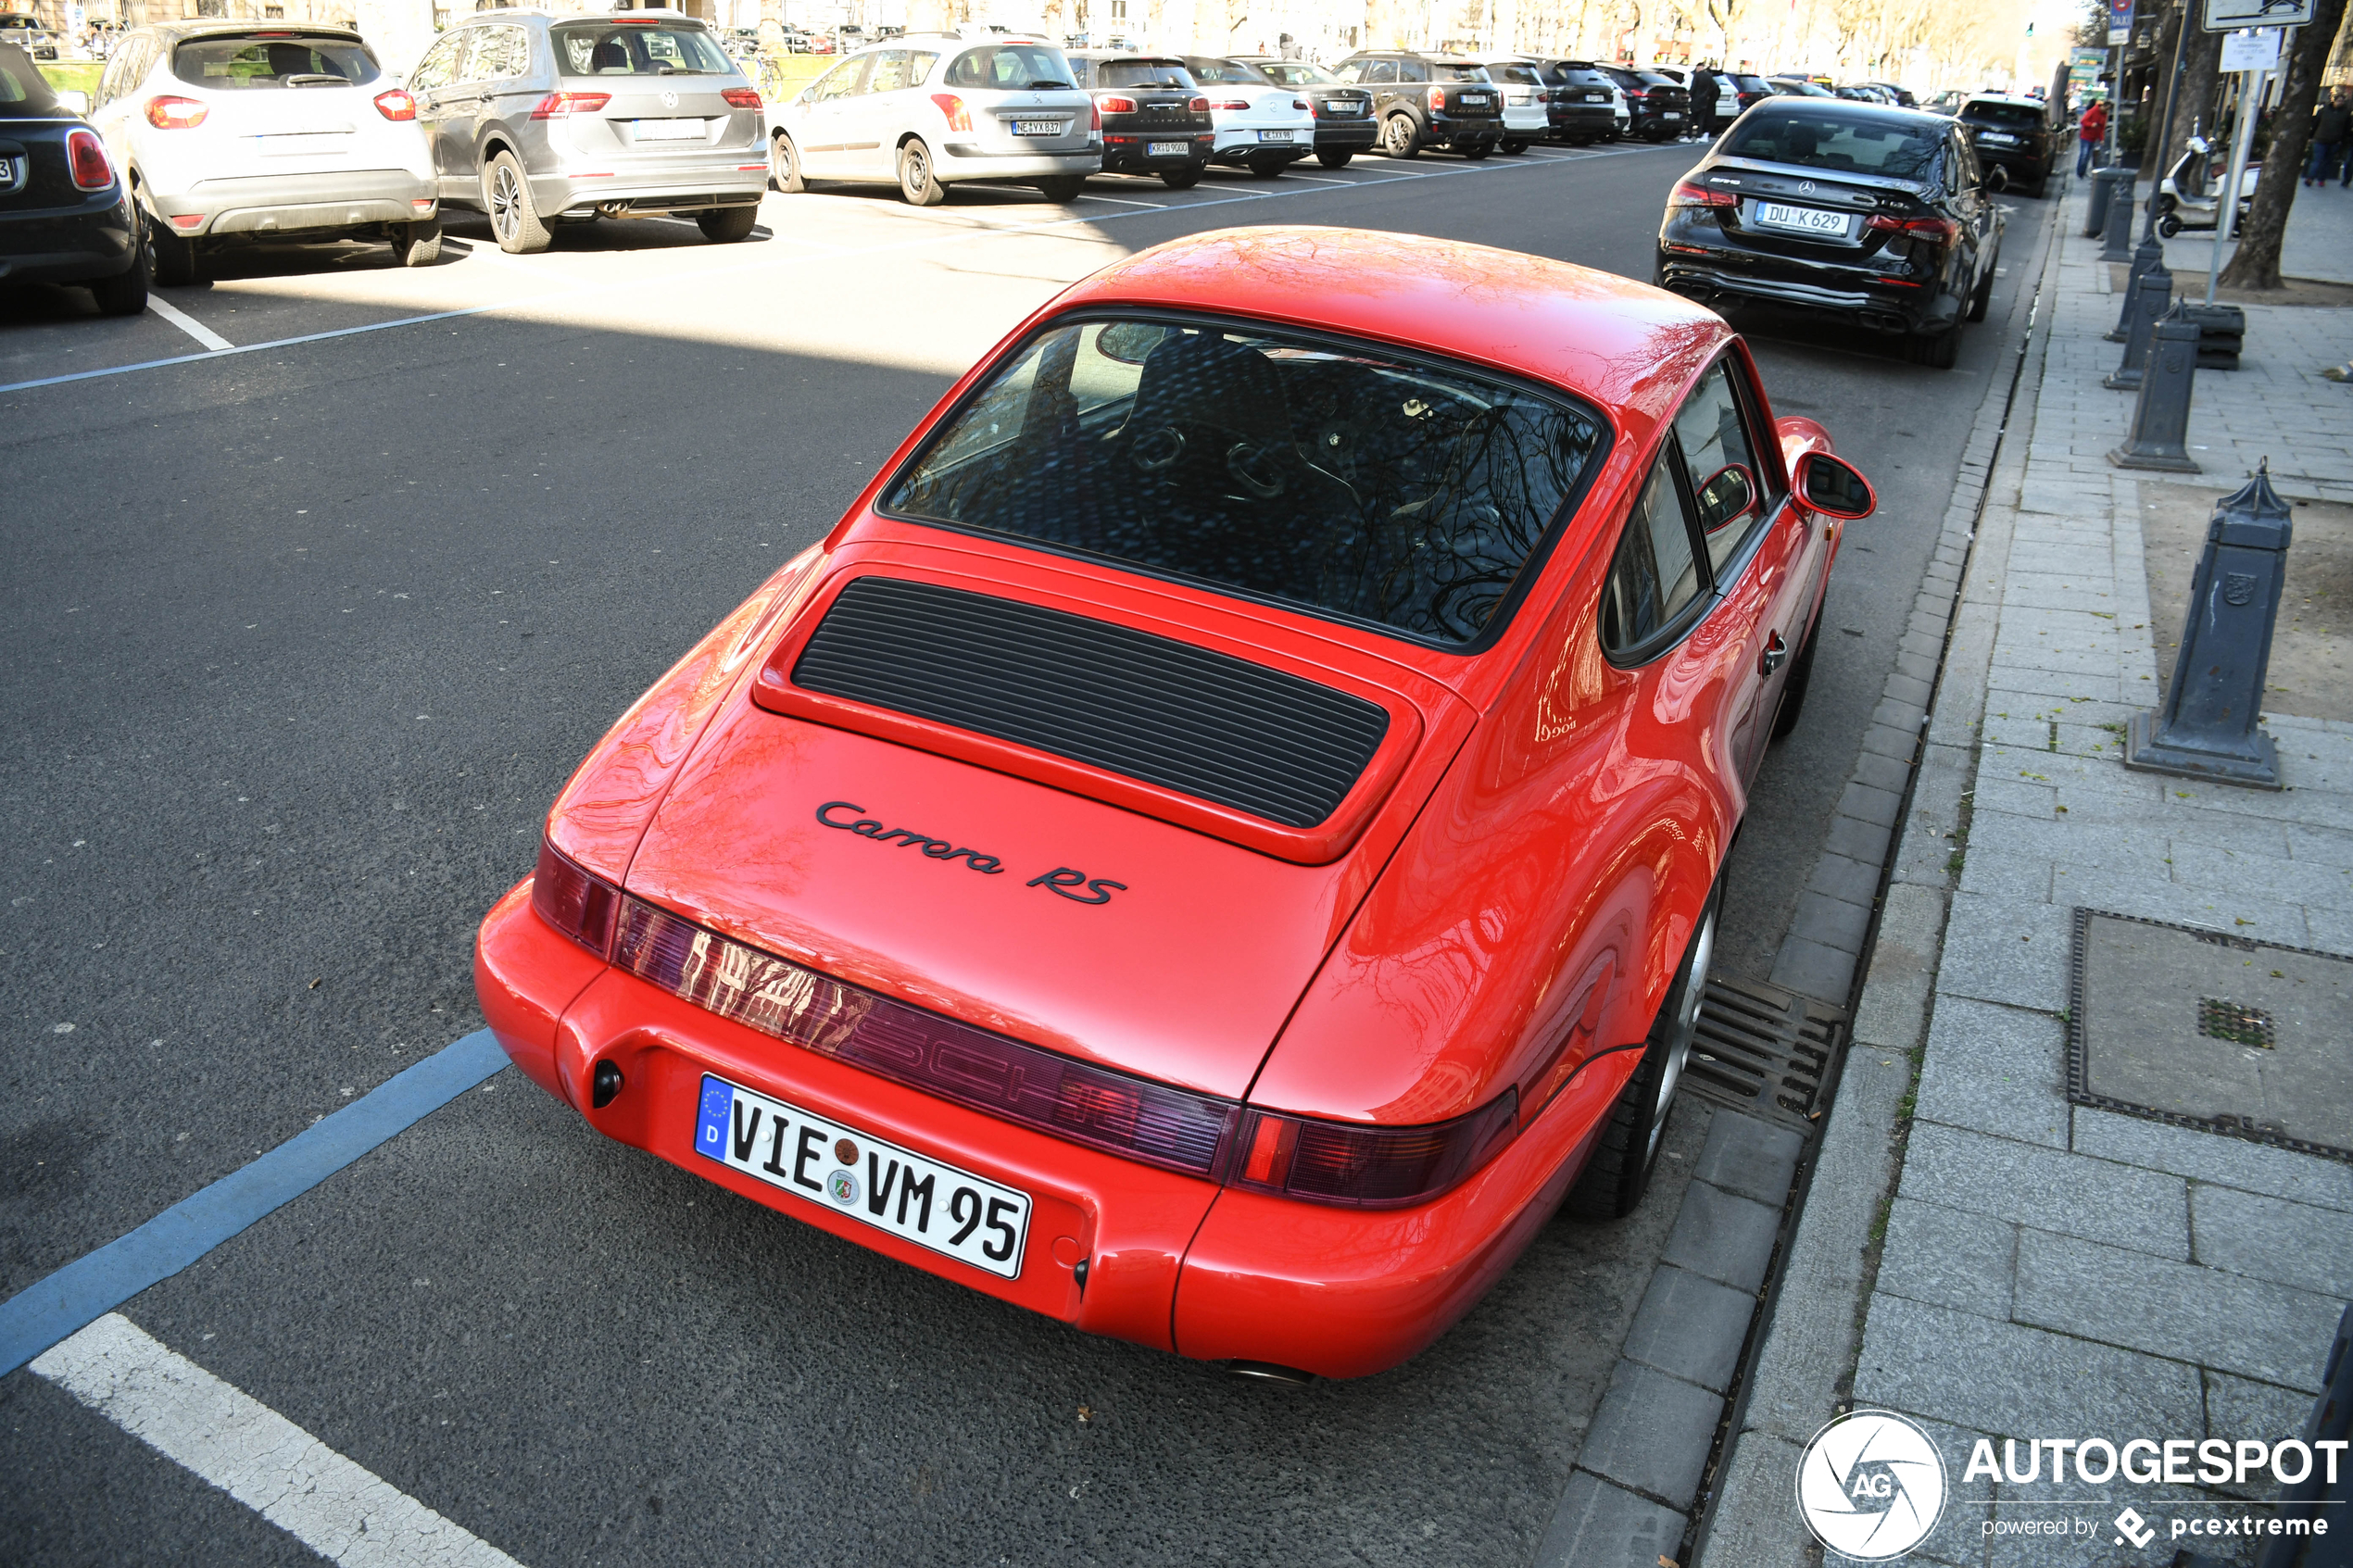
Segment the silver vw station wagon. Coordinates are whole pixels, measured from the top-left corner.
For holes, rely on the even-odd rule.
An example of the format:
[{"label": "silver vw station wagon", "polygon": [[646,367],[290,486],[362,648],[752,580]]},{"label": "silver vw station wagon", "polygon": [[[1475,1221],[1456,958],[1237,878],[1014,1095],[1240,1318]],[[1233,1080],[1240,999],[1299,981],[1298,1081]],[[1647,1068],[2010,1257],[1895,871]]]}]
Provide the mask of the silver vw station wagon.
[{"label": "silver vw station wagon", "polygon": [[711,241],[740,241],[753,230],[768,171],[761,98],[704,22],[670,9],[648,9],[557,17],[510,9],[479,13],[441,36],[419,61],[408,82],[430,140],[443,202],[485,211],[501,248],[518,254],[546,249],[558,221],[690,214]]}]

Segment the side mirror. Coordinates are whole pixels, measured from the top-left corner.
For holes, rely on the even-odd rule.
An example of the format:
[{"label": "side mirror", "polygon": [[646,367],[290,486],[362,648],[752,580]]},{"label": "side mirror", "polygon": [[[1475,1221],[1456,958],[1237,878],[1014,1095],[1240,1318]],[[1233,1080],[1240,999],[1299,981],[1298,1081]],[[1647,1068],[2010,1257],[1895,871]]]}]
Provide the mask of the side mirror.
[{"label": "side mirror", "polygon": [[1719,470],[1695,490],[1703,530],[1711,533],[1751,508],[1757,492],[1749,470],[1736,463]]},{"label": "side mirror", "polygon": [[1804,459],[1799,479],[1800,489],[1809,508],[1823,514],[1845,520],[1858,520],[1869,517],[1876,508],[1876,495],[1868,481],[1855,467],[1828,453],[1813,452]]},{"label": "side mirror", "polygon": [[2006,190],[2008,182],[2006,169],[1997,164],[1986,173],[1983,182],[1985,190],[1990,194],[1998,194]]},{"label": "side mirror", "polygon": [[85,117],[90,113],[91,102],[89,94],[84,90],[57,90],[55,94],[58,103],[71,113]]}]

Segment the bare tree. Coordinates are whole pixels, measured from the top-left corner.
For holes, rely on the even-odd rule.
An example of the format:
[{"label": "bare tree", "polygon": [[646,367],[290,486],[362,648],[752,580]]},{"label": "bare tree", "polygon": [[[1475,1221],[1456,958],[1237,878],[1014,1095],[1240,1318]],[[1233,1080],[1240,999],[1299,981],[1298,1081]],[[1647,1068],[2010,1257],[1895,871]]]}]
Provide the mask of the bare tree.
[{"label": "bare tree", "polygon": [[2313,117],[2322,75],[2346,13],[2346,0],[2317,0],[2312,19],[2300,30],[2288,65],[2271,145],[2266,155],[2242,244],[2217,281],[2223,286],[2258,291],[2281,289],[2280,255],[2285,223],[2308,157]]}]

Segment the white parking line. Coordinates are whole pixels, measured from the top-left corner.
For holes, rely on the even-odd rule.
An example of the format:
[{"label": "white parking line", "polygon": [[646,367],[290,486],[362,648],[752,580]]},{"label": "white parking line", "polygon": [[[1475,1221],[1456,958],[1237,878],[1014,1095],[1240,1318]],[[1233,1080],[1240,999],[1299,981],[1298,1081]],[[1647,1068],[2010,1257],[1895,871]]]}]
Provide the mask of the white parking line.
[{"label": "white parking line", "polygon": [[522,1568],[516,1561],[386,1483],[261,1403],[170,1349],[119,1313],[107,1314],[33,1361],[32,1371],[330,1560],[349,1568]]},{"label": "white parking line", "polygon": [[233,345],[188,315],[151,292],[147,299],[147,307],[162,319],[178,328],[211,351],[217,352],[233,348]]},{"label": "white parking line", "polygon": [[1081,201],[1094,201],[1138,207],[1164,208],[1171,204],[1161,202],[1149,202],[1125,198],[1116,198],[1084,193],[1075,199]]}]

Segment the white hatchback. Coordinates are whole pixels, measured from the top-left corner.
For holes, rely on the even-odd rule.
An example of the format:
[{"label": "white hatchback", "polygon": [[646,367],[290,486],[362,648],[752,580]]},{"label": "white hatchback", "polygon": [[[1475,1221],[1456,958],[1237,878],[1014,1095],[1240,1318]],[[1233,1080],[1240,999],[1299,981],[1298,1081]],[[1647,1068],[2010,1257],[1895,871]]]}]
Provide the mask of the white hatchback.
[{"label": "white hatchback", "polygon": [[196,20],[147,25],[128,31],[113,50],[89,116],[129,178],[146,221],[154,281],[170,285],[195,281],[205,254],[229,245],[266,241],[364,238],[387,240],[404,265],[428,265],[440,249],[438,198],[431,154],[409,94],[388,80],[360,35],[347,29],[306,23]]},{"label": "white hatchback", "polygon": [[1260,178],[1278,177],[1290,164],[1313,153],[1316,123],[1311,102],[1294,89],[1277,84],[1255,66],[1235,59],[1198,56],[1182,56],[1188,73],[1208,97],[1215,134],[1210,162],[1247,168]]},{"label": "white hatchback", "polygon": [[795,96],[769,109],[771,179],[779,191],[799,192],[816,179],[898,183],[912,205],[936,206],[957,182],[986,181],[1032,185],[1058,203],[1076,199],[1086,178],[1101,168],[1102,143],[1092,96],[1079,88],[1060,49],[1036,37],[976,31],[903,34],[849,56]]}]

